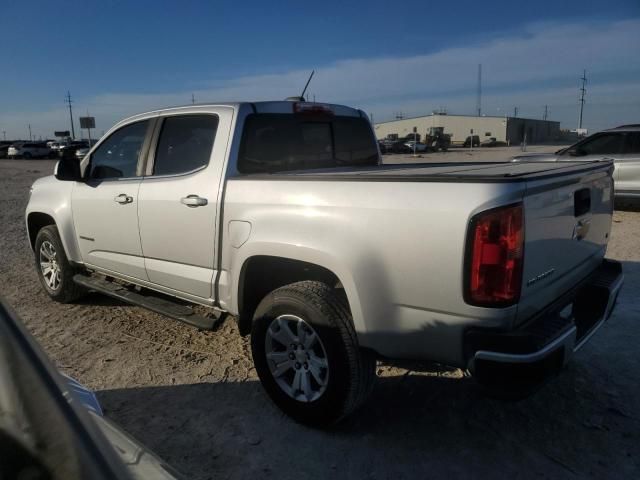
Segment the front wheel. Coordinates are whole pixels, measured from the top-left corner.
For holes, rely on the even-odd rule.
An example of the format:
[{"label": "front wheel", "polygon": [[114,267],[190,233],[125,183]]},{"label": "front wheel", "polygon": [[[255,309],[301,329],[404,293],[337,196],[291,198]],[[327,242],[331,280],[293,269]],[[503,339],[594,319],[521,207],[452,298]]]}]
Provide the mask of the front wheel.
[{"label": "front wheel", "polygon": [[73,276],[78,272],[68,261],[56,225],[49,225],[41,229],[37,234],[34,249],[36,269],[41,283],[49,296],[54,300],[63,303],[67,303],[78,298],[84,293],[84,289],[73,281]]},{"label": "front wheel", "polygon": [[259,305],[254,318],[251,342],[254,362],[260,381],[270,397],[279,408],[298,422],[315,426],[326,427],[344,418],[364,402],[372,390],[375,380],[375,357],[370,353],[359,348],[357,338],[347,306],[333,288],[321,282],[313,281],[302,281],[279,288],[265,297]]}]

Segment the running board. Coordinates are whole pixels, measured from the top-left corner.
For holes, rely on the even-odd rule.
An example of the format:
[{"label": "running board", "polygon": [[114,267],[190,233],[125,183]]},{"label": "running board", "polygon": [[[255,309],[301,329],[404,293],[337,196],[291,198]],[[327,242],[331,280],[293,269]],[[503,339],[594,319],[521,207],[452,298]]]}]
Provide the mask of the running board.
[{"label": "running board", "polygon": [[217,317],[206,317],[195,313],[191,307],[167,299],[163,297],[157,296],[152,293],[145,295],[133,290],[129,289],[125,285],[104,279],[100,277],[77,274],[73,278],[74,282],[86,288],[126,302],[155,312],[204,330],[215,330],[222,322],[227,315],[221,311]]}]

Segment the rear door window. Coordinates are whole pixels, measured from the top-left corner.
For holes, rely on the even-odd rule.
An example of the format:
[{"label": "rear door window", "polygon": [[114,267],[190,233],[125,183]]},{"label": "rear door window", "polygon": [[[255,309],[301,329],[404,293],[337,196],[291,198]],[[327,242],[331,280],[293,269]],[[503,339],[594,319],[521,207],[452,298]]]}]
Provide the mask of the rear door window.
[{"label": "rear door window", "polygon": [[379,162],[377,144],[368,121],[359,117],[331,116],[309,118],[303,115],[281,114],[253,114],[248,116],[245,122],[237,169],[242,173],[259,173],[336,167],[341,166],[375,165]]},{"label": "rear door window", "polygon": [[209,114],[171,116],[164,119],[155,155],[153,175],[173,175],[191,172],[208,165],[218,125],[218,116]]}]

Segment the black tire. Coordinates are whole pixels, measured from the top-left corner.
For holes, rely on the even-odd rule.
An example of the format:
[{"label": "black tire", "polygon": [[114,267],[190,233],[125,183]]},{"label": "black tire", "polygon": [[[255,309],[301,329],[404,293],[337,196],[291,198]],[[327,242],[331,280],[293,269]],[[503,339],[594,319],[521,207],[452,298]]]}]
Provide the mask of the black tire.
[{"label": "black tire", "polygon": [[32,155],[28,152],[24,152],[26,153],[23,153],[22,157],[23,159],[27,159],[28,160],[32,158]]},{"label": "black tire", "polygon": [[[61,303],[67,303],[77,299],[85,293],[84,289],[73,281],[73,276],[80,271],[71,265],[68,261],[66,254],[59,236],[58,230],[55,225],[49,225],[42,228],[37,234],[35,243],[34,252],[35,265],[38,276],[43,287],[46,293],[54,300]],[[59,271],[59,281],[53,288],[48,282],[41,267],[41,252],[42,246],[47,242],[54,248],[56,266]],[[44,256],[42,260],[47,260]]]},{"label": "black tire", "polygon": [[[358,408],[370,395],[376,380],[376,362],[373,354],[360,348],[347,303],[338,292],[326,284],[316,281],[302,281],[282,287],[272,292],[261,301],[254,316],[251,339],[253,359],[261,383],[272,400],[282,411],[298,422],[317,427],[327,427],[341,420]],[[328,365],[328,375],[325,390],[316,400],[306,402],[298,400],[289,395],[279,386],[270,370],[266,354],[267,331],[273,320],[282,315],[295,315],[311,326],[320,339],[325,351]]]}]

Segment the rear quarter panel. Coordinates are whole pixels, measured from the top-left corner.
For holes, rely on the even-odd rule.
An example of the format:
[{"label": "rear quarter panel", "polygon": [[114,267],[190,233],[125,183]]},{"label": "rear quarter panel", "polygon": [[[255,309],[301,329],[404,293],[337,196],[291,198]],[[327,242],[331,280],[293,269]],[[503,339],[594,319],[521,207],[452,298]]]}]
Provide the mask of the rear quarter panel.
[{"label": "rear quarter panel", "polygon": [[513,322],[516,308],[494,310],[468,306],[462,296],[464,249],[467,228],[470,217],[479,211],[521,200],[524,184],[336,181],[299,180],[252,180],[248,177],[244,179],[229,179],[226,187],[224,221],[225,234],[231,221],[246,221],[251,224],[249,239],[237,249],[227,241],[223,242],[222,260],[221,303],[234,313],[238,311],[239,274],[245,261],[255,255],[270,255],[306,261],[323,266],[336,274],[346,290],[361,345],[370,347],[384,355],[401,358],[424,358],[454,364],[461,363],[462,330],[469,325],[501,326]]}]

